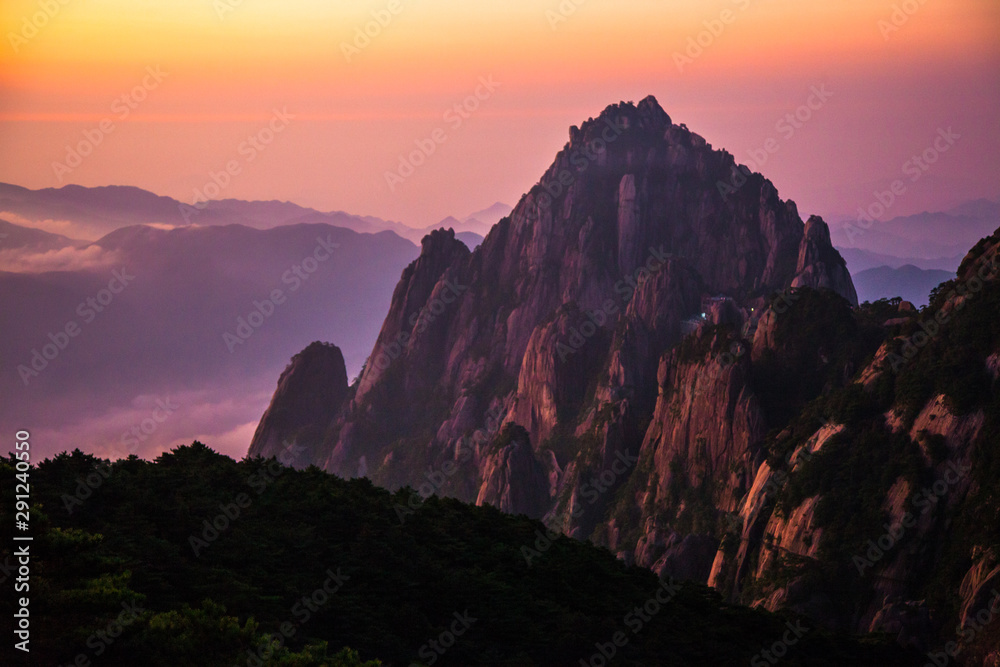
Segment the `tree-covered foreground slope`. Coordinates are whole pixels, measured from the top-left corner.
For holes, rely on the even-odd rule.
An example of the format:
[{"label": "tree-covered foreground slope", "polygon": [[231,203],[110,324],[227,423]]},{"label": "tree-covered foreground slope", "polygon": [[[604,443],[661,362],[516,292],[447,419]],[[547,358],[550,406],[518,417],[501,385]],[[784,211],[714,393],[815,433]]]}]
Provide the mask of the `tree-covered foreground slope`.
[{"label": "tree-covered foreground slope", "polygon": [[[875,636],[861,640],[832,635],[798,619],[725,604],[718,594],[698,584],[674,585],[641,568],[627,567],[606,550],[563,537],[550,541],[537,521],[434,496],[416,505],[408,488],[392,495],[364,480],[345,481],[314,468],[293,471],[273,459],[231,460],[196,442],[150,462],[132,458],[111,463],[76,452],[47,460],[31,471],[32,521],[30,590],[31,654],[14,651],[7,631],[1,661],[11,665],[427,665],[705,665],[770,664],[780,656],[786,665],[885,665],[913,663],[897,647]],[[13,464],[9,459],[0,464],[4,484],[2,562],[8,566],[12,555]],[[14,611],[13,572],[3,584],[2,613],[8,624]]]}]

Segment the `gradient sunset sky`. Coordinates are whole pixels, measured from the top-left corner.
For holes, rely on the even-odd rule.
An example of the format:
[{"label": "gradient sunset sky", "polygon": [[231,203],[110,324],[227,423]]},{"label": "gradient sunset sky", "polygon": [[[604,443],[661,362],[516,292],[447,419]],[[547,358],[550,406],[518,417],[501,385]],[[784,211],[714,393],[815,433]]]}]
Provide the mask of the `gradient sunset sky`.
[{"label": "gradient sunset sky", "polygon": [[[945,207],[976,197],[1000,198],[1000,4],[995,0],[844,0],[814,2],[767,0],[576,0],[398,0],[399,11],[367,46],[348,58],[343,49],[390,0],[4,0],[0,13],[3,41],[0,57],[0,181],[31,187],[132,185],[187,201],[232,159],[242,167],[219,197],[289,200],[323,210],[344,210],[423,226],[502,201],[512,205],[539,177],[568,137],[567,129],[615,102],[654,95],[673,118],[753,167],[749,154],[773,137],[779,148],[759,170],[806,215],[843,216],[871,203],[874,192],[903,177],[903,163],[933,146],[939,129],[950,129],[961,138],[906,191],[886,217]],[[439,127],[447,138],[415,173],[390,191],[384,175]],[[75,170],[58,175],[53,165],[104,121],[114,126]],[[482,76],[501,84],[459,127],[445,121],[444,112],[474,93]],[[250,163],[240,144],[266,126],[277,108],[295,116]],[[777,129],[778,121],[808,101],[812,87],[824,87],[833,95],[790,135]],[[147,67],[167,73],[123,119],[120,97],[149,80]],[[701,32],[702,53],[679,66],[676,59]]]}]

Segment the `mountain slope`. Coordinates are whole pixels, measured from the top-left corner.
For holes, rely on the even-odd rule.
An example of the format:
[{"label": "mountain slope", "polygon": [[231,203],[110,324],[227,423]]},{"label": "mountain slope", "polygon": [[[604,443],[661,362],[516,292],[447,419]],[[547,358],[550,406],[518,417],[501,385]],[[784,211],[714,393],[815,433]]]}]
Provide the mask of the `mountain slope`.
[{"label": "mountain slope", "polygon": [[[978,242],[962,261],[956,279],[936,288],[922,312],[893,299],[858,307],[854,287],[821,219],[800,220],[793,203],[781,201],[763,176],[747,173],[647,100],[614,106],[577,129],[544,178],[471,254],[447,232],[435,232],[423,240],[421,255],[401,276],[373,353],[345,398],[301,425],[326,435],[302,443],[311,461],[345,476],[364,475],[389,488],[409,486],[539,517],[555,530],[608,547],[622,559],[658,573],[707,582],[736,603],[806,614],[822,627],[856,633],[883,631],[915,650],[933,652],[957,637],[971,664],[992,664],[1000,638],[995,627],[968,632],[1000,583],[996,458],[1000,337],[1000,233]],[[603,134],[605,149],[586,151]]]},{"label": "mountain slope", "polygon": [[[32,471],[31,654],[26,657],[5,641],[0,654],[3,665],[89,664],[212,667],[237,664],[312,667],[363,667],[357,659],[330,657],[346,645],[390,667],[410,664],[556,666],[602,663],[607,655],[626,665],[728,665],[746,663],[785,636],[796,638],[785,665],[908,665],[913,658],[880,640],[862,642],[804,625],[800,619],[730,606],[702,585],[680,585],[618,562],[605,550],[557,536],[549,538],[539,522],[445,499],[429,498],[406,515],[409,492],[391,494],[363,480],[345,481],[315,470],[293,471],[272,460],[232,461],[195,442],[148,462],[134,458],[110,463],[76,451],[42,462]],[[1,563],[13,559],[13,485],[3,486]],[[88,475],[102,480],[81,498],[71,495]],[[4,618],[13,619],[15,598],[5,594],[0,601]],[[14,475],[14,458],[0,460],[0,473],[8,480]]]},{"label": "mountain slope", "polygon": [[816,399],[780,432],[767,437],[768,460],[759,467],[751,490],[736,509],[714,563],[709,582],[736,600],[770,609],[785,608],[801,610],[829,627],[891,633],[900,643],[939,655],[948,641],[968,665],[994,664],[1000,644],[1000,629],[975,621],[975,615],[996,602],[995,591],[999,583],[997,517],[1000,507],[996,473],[1000,438],[1000,326],[995,315],[1000,307],[1000,230],[978,243],[963,260],[956,279],[936,287],[926,309],[895,312],[876,305],[866,317],[889,321],[879,348],[845,386]]},{"label": "mountain slope", "polygon": [[[804,226],[793,203],[781,201],[772,185],[758,174],[744,175],[727,152],[713,150],[701,137],[673,123],[653,98],[613,106],[570,132],[570,141],[541,180],[472,254],[449,233],[435,232],[423,240],[421,257],[403,273],[373,352],[344,406],[332,405],[311,427],[328,435],[304,444],[313,462],[350,477],[362,470],[376,482],[393,488],[406,484],[417,486],[446,463],[459,469],[441,482],[439,490],[467,500],[508,497],[535,499],[517,507],[532,516],[559,515],[568,534],[588,538],[611,501],[611,493],[626,479],[657,402],[657,366],[689,327],[711,323],[751,329],[773,293],[795,287],[831,288],[856,304],[853,284],[822,220],[813,217]],[[523,426],[531,446],[489,444],[502,422]],[[615,467],[614,480],[591,503],[592,479]],[[740,464],[743,478],[750,479],[754,452],[748,451]],[[727,191],[717,185],[743,174],[745,182]],[[513,472],[517,470],[533,471],[527,479]]]}]

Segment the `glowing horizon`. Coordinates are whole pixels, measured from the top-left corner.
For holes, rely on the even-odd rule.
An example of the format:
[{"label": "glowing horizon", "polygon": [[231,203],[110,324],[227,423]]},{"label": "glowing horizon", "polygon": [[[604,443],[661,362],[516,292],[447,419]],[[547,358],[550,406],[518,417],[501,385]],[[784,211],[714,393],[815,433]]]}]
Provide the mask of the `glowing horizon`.
[{"label": "glowing horizon", "polygon": [[[534,183],[565,141],[567,129],[615,102],[655,95],[671,117],[742,160],[774,133],[775,122],[804,103],[811,86],[825,84],[834,92],[830,102],[760,170],[805,213],[847,214],[893,177],[909,154],[923,149],[938,127],[955,126],[963,141],[895,211],[901,214],[966,198],[1000,195],[990,176],[1000,171],[1000,127],[995,112],[1000,100],[1000,8],[987,0],[912,3],[918,9],[892,25],[893,1],[809,4],[764,0],[646,3],[523,1],[503,4],[376,2],[330,3],[302,0],[275,5],[253,0],[159,0],[138,4],[117,0],[87,2],[11,0],[0,12],[5,45],[0,51],[0,143],[6,157],[0,180],[28,187],[126,184],[183,200],[234,154],[239,143],[282,107],[297,117],[285,133],[227,189],[225,197],[288,200],[322,209],[374,215],[422,226],[503,200],[510,204]],[[443,126],[443,112],[473,93],[481,76],[503,84],[402,187],[390,191],[383,176],[418,141]],[[59,178],[52,165],[105,118],[116,125],[79,168]],[[111,105],[142,82],[150,66],[167,74],[123,119]],[[345,55],[345,47],[371,21],[374,10],[386,24],[365,46]],[[58,8],[29,39],[22,35],[42,6]],[[678,59],[698,37],[707,45],[688,63]],[[558,7],[577,7],[564,17]]]}]

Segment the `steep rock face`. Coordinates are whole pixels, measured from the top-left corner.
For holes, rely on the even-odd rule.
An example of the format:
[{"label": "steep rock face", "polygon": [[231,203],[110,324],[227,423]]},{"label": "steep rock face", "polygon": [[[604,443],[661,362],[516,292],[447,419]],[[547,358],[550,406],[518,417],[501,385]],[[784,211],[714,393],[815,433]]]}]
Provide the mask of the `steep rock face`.
[{"label": "steep rock face", "polygon": [[322,441],[326,429],[343,403],[348,391],[347,373],[342,353],[337,346],[315,342],[294,357],[280,377],[276,391],[256,430],[248,452],[250,456],[275,457],[288,465],[305,466],[315,460],[316,448]]},{"label": "steep rock face", "polygon": [[[315,462],[319,465],[349,476],[354,475],[361,459],[372,461],[372,452],[355,446],[356,439],[369,440],[377,430],[369,427],[372,421],[387,419],[397,423],[411,423],[426,412],[425,400],[435,392],[435,375],[440,372],[446,358],[447,319],[455,314],[453,305],[468,287],[454,280],[452,267],[469,255],[469,249],[455,238],[454,230],[434,230],[422,240],[420,257],[405,269],[394,292],[389,311],[372,352],[361,374],[347,411],[354,416],[337,424],[337,439],[332,447],[328,444]],[[414,372],[404,373],[406,367],[412,368]]]},{"label": "steep rock face", "polygon": [[[991,664],[1000,634],[976,624],[996,598],[1000,572],[993,519],[997,512],[995,475],[1000,428],[1000,398],[992,364],[1000,344],[996,314],[1000,299],[1000,232],[980,242],[964,260],[957,281],[943,285],[929,307],[920,313],[901,305],[897,313],[874,307],[870,316],[890,333],[852,383],[801,414],[766,446],[785,452],[787,443],[801,442],[779,471],[766,461],[739,509],[739,542],[722,540],[708,582],[739,601],[775,610],[786,608],[809,615],[819,624],[862,632],[889,632],[902,644],[921,651],[933,650],[954,639],[967,664]],[[760,320],[753,347],[754,363],[776,353],[789,355],[784,316],[772,307]],[[795,460],[804,450],[814,454],[803,462]]]},{"label": "steep rock face", "polygon": [[[804,225],[793,202],[781,200],[774,186],[669,117],[651,96],[636,104],[618,103],[576,128],[541,179],[472,253],[445,231],[425,237],[420,258],[404,271],[379,337],[347,405],[332,420],[314,461],[332,472],[352,477],[362,470],[379,485],[417,487],[446,464],[458,466],[440,492],[552,518],[571,536],[598,540],[649,566],[706,579],[720,535],[715,524],[723,514],[735,512],[763,456],[759,445],[768,428],[754,387],[747,336],[773,295],[799,285],[827,287],[852,301],[854,288],[821,220]],[[500,424],[525,428],[526,438],[493,448]],[[682,353],[676,346],[696,329],[699,349]]]},{"label": "steep rock face", "polygon": [[540,325],[533,331],[524,354],[513,404],[506,420],[527,427],[532,442],[543,442],[549,438],[559,422],[560,411],[564,414],[580,407],[585,397],[584,392],[590,378],[598,369],[598,364],[608,348],[608,336],[605,328],[599,328],[600,320],[590,319],[572,303],[559,310],[552,321]]},{"label": "steep rock face", "polygon": [[[388,376],[390,367],[409,363],[430,374],[436,364],[440,362],[440,354],[433,354],[430,359],[419,353],[428,351],[428,345],[442,329],[442,317],[450,305],[462,296],[465,286],[451,281],[445,275],[448,269],[468,256],[468,248],[455,238],[454,230],[434,230],[422,240],[420,257],[405,269],[394,292],[390,308],[371,355],[362,375],[360,385],[353,399],[355,404],[361,404],[375,387],[392,387],[392,382],[378,381]],[[372,401],[385,400],[381,395]]]},{"label": "steep rock face", "polygon": [[705,328],[662,357],[658,369],[658,397],[643,439],[636,473],[620,494],[609,515],[607,530],[596,537],[622,556],[662,574],[708,580],[721,536],[717,523],[736,510],[751,483],[762,455],[759,446],[768,428],[750,381],[750,357],[747,344],[728,327]]},{"label": "steep rock face", "polygon": [[[682,360],[678,351],[662,358],[659,372],[661,393],[643,444],[643,452],[652,451],[655,469],[661,472],[655,498],[657,502],[666,502],[671,486],[700,487],[707,482],[712,485],[712,503],[722,511],[734,510],[737,500],[750,485],[758,453],[755,448],[767,430],[755,395],[749,385],[749,358],[735,356],[726,343],[736,346],[727,339],[712,339],[711,348],[724,349],[727,356],[709,354],[692,360]],[[739,347],[731,347],[738,353]]]},{"label": "steep rock face", "polygon": [[792,287],[811,287],[815,289],[826,288],[841,294],[854,306],[858,306],[858,298],[852,281],[843,259],[839,253],[832,245],[828,225],[818,216],[811,216],[805,226],[805,231],[800,244],[795,277],[792,282]]},{"label": "steep rock face", "polygon": [[[800,273],[851,296],[850,284],[822,273],[844,267],[832,259],[820,233],[809,236],[809,251],[822,259],[798,265],[806,230],[792,202],[783,202],[769,181],[754,173],[732,192],[719,187],[739,171],[731,155],[711,148],[703,138],[672,122],[652,97],[637,104],[617,104],[570,132],[570,140],[540,181],[472,253],[440,234],[425,239],[421,258],[404,272],[381,334],[347,410],[336,420],[317,462],[334,472],[351,475],[364,455],[373,479],[391,485],[419,481],[399,465],[403,459],[433,465],[451,454],[457,441],[482,424],[482,416],[491,406],[504,405],[503,421],[526,427],[533,449],[553,452],[547,473],[558,471],[562,507],[580,489],[579,474],[596,474],[622,450],[621,437],[640,437],[657,400],[654,370],[661,355],[683,337],[685,320],[700,315],[704,298],[724,295],[734,303],[727,318],[741,318],[770,293],[788,288]],[[603,405],[627,401],[610,423],[596,418]],[[592,508],[597,515],[608,499]]]},{"label": "steep rock face", "polygon": [[483,481],[476,500],[476,504],[490,504],[508,513],[538,516],[547,508],[549,498],[549,485],[546,472],[533,453],[527,432],[522,428],[514,426],[508,428],[486,454],[482,458],[480,476]]}]

